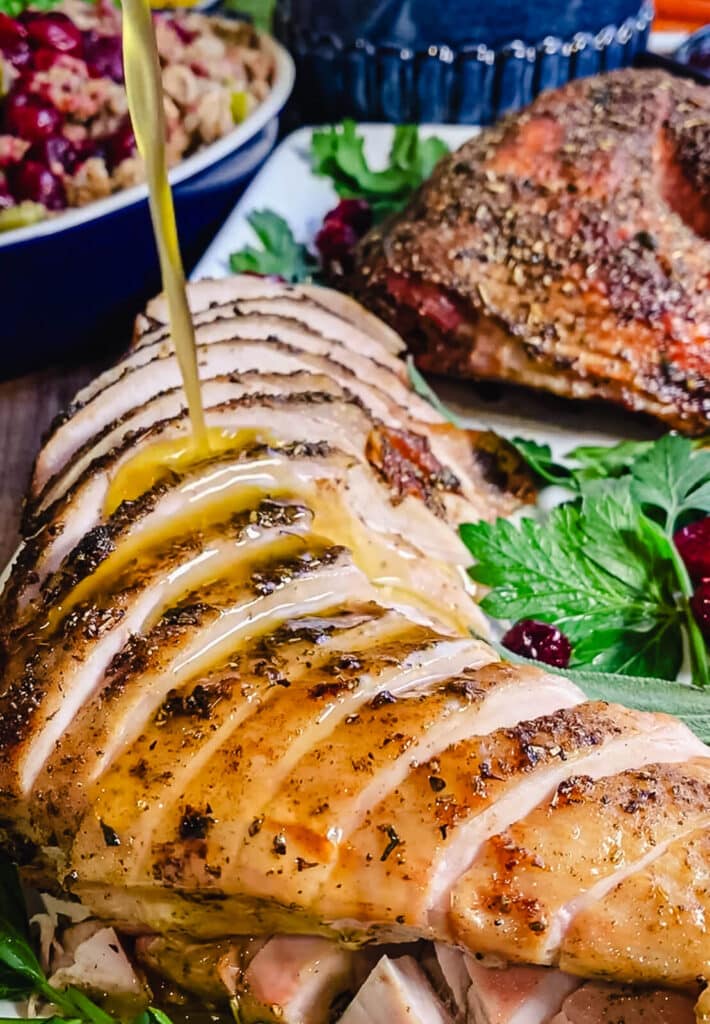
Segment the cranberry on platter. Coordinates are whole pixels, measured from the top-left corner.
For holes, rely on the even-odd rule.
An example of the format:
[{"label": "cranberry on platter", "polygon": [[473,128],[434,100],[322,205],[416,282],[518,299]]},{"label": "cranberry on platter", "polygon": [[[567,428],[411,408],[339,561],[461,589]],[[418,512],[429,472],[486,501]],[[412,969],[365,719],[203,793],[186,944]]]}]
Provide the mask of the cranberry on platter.
[{"label": "cranberry on platter", "polygon": [[5,100],[3,116],[5,128],[10,132],[28,141],[33,142],[57,134],[61,125],[61,115],[54,107],[35,95],[17,89],[10,92]]},{"label": "cranberry on platter", "polygon": [[35,160],[26,160],[12,169],[11,186],[16,200],[29,200],[40,203],[50,210],[60,210],[66,207],[66,198],[61,180],[43,164]]},{"label": "cranberry on platter", "polygon": [[26,22],[27,33],[32,41],[37,45],[75,56],[81,57],[83,49],[83,40],[81,30],[73,23],[69,17],[59,12],[48,12],[39,14],[33,14]]},{"label": "cranberry on platter", "polygon": [[106,139],[92,138],[86,138],[75,145],[75,167],[83,163],[87,160],[94,157],[102,159],[108,163],[108,147]]},{"label": "cranberry on platter", "polygon": [[4,48],[8,43],[27,38],[27,30],[21,23],[4,13],[0,13],[0,49]]},{"label": "cranberry on platter", "polygon": [[315,245],[325,265],[337,262],[343,265],[350,256],[359,236],[352,226],[340,220],[333,219],[325,221],[315,238]]},{"label": "cranberry on platter", "polygon": [[324,224],[334,221],[348,225],[357,233],[358,237],[364,235],[372,225],[372,210],[369,203],[365,199],[348,198],[340,200],[339,204],[324,216]]},{"label": "cranberry on platter", "polygon": [[525,619],[517,622],[506,632],[502,639],[503,646],[520,656],[529,658],[557,668],[566,668],[569,664],[571,653],[571,645],[569,640],[556,626],[529,619]]},{"label": "cranberry on platter", "polygon": [[685,564],[691,579],[696,582],[701,580],[710,578],[710,516],[688,524],[676,532],[674,536],[674,542]]},{"label": "cranberry on platter", "polygon": [[710,641],[710,579],[706,579],[699,583],[691,599],[691,608],[695,618],[705,638]]},{"label": "cranberry on platter", "polygon": [[83,56],[92,77],[107,77],[118,83],[122,83],[124,79],[122,55],[122,45],[120,36],[114,36],[102,35],[91,28],[83,33],[84,52]]}]

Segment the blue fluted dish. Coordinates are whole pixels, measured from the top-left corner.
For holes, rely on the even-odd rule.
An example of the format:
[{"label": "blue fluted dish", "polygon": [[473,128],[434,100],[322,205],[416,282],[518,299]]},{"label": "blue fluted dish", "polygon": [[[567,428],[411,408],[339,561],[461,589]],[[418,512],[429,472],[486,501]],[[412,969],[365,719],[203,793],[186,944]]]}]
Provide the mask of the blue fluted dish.
[{"label": "blue fluted dish", "polygon": [[[4,377],[82,354],[100,358],[127,340],[132,318],[161,284],[145,186],[140,185],[26,228],[0,233],[0,280],[2,284],[2,316],[0,320],[0,350]],[[278,116],[293,87],[293,63],[283,48],[273,42],[277,74],[270,94],[241,126],[172,168],[170,175],[182,252],[188,270],[200,256],[247,183],[272,150],[278,137]]]},{"label": "blue fluted dish", "polygon": [[559,86],[571,79],[630,65],[638,52],[645,49],[653,13],[651,4],[637,0],[602,0],[595,4],[580,0],[565,4],[551,0],[501,0],[497,3],[475,4],[467,0],[355,0],[279,0],[276,12],[276,32],[296,61],[297,78],[294,102],[300,119],[317,123],[349,116],[362,120],[488,124],[505,112],[526,105],[543,89]]}]

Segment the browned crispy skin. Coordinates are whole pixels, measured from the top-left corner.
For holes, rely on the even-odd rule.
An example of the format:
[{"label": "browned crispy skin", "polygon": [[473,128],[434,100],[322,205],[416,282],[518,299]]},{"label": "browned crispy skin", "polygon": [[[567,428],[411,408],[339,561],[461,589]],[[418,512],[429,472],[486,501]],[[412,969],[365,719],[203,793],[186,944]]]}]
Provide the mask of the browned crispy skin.
[{"label": "browned crispy skin", "polygon": [[506,380],[574,398],[602,398],[657,417],[681,431],[698,434],[708,430],[710,410],[710,90],[661,72],[631,70],[576,82],[541,96],[527,109],[486,130],[444,161],[403,212],[371,232],[361,243],[348,285],[354,294],[401,331],[424,370],[468,377]]}]

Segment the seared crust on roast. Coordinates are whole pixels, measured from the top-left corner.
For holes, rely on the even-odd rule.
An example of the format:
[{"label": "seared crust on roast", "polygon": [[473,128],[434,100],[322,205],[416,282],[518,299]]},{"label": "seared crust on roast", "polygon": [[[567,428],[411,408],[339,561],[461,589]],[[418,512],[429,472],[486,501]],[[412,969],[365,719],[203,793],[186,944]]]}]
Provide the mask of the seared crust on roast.
[{"label": "seared crust on roast", "polygon": [[400,331],[423,369],[457,376],[507,380],[573,398],[602,398],[657,417],[681,431],[702,435],[710,423],[710,92],[697,84],[659,72],[629,70],[574,82],[557,91],[542,94],[530,107],[487,129],[443,161],[401,214],[372,230],[358,247],[355,270],[347,283],[351,292]]}]

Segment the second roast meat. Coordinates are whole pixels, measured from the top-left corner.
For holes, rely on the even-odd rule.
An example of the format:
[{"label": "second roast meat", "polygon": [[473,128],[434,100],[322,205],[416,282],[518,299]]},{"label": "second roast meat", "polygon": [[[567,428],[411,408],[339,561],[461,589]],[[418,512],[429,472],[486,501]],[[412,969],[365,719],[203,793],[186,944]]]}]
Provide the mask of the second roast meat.
[{"label": "second roast meat", "polygon": [[648,413],[685,432],[700,435],[709,429],[710,409],[710,90],[661,72],[630,70],[580,81],[539,97],[529,108],[488,129],[440,163],[432,178],[417,192],[403,212],[371,231],[360,244],[348,285],[353,294],[399,330],[424,370],[464,377],[510,381],[576,399],[607,399],[632,410]]}]

